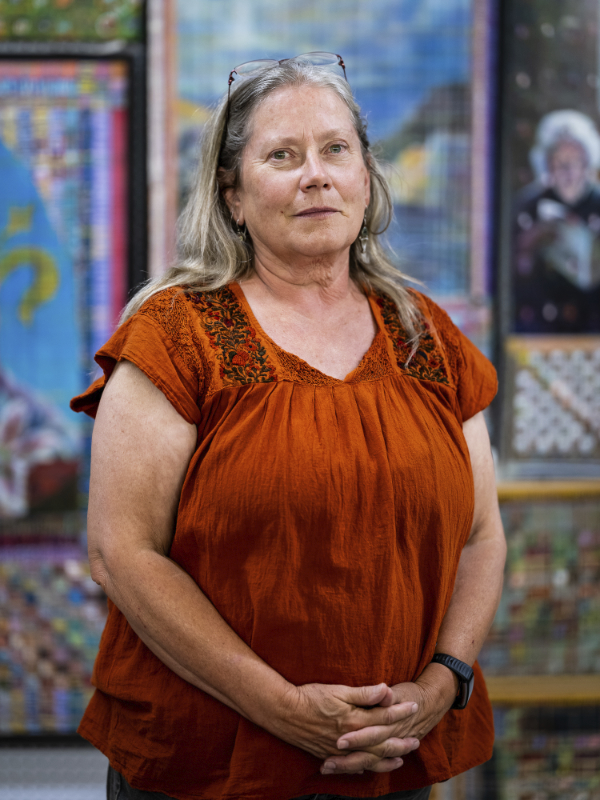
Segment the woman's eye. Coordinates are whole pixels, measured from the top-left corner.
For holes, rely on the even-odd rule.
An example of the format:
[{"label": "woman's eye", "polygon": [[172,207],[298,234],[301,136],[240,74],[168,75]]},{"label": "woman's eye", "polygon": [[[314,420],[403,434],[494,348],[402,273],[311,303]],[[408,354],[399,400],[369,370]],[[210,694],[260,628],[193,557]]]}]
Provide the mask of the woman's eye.
[{"label": "woman's eye", "polygon": [[330,151],[335,154],[341,153],[343,150],[343,145],[339,144],[335,144],[330,146]]},{"label": "woman's eye", "polygon": [[272,154],[272,158],[276,160],[283,160],[285,159],[287,155],[286,151],[282,150],[280,151],[276,151]]}]

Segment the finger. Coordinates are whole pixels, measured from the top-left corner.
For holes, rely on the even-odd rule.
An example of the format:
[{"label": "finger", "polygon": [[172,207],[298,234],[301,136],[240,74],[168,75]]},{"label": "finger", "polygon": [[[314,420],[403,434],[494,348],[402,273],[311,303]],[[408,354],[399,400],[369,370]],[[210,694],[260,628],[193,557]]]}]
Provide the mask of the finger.
[{"label": "finger", "polygon": [[386,695],[379,703],[379,706],[384,707],[388,707],[394,704],[394,694],[391,688],[388,687]]},{"label": "finger", "polygon": [[420,743],[417,739],[410,738],[406,739],[392,737],[375,746],[368,748],[361,748],[361,751],[368,752],[382,759],[396,758],[405,756],[419,747]]},{"label": "finger", "polygon": [[359,707],[372,706],[376,706],[386,698],[391,691],[385,682],[374,686],[352,687],[346,687],[344,699],[347,702]]},{"label": "finger", "polygon": [[329,756],[321,768],[321,773],[325,775],[330,774],[355,774],[364,772],[364,770],[379,772],[389,772],[401,766],[404,761],[400,758],[380,758],[372,754],[364,752],[357,752],[344,756]]},{"label": "finger", "polygon": [[402,758],[393,758],[391,759],[383,759],[376,763],[371,769],[371,771],[380,773],[383,772],[390,772],[402,766],[403,762]]},{"label": "finger", "polygon": [[391,729],[395,726],[370,726],[358,730],[343,734],[338,740],[336,745],[339,750],[361,750],[378,745],[390,738],[396,738],[419,743],[415,736],[399,737],[398,732]]},{"label": "finger", "polygon": [[391,737],[373,746],[367,746],[353,750],[348,755],[355,752],[367,752],[379,758],[393,758],[402,757],[419,748],[420,744],[419,740],[412,737],[406,739],[395,737]]},{"label": "finger", "polygon": [[[356,709],[352,714],[350,719],[351,727],[351,731],[355,733],[364,728],[383,726],[391,726],[412,716],[418,711],[418,705],[412,701],[408,701],[387,707],[383,707],[379,706],[375,708],[365,709]],[[342,735],[341,739],[344,739],[351,733],[349,732]],[[391,734],[389,732],[385,738]]]}]

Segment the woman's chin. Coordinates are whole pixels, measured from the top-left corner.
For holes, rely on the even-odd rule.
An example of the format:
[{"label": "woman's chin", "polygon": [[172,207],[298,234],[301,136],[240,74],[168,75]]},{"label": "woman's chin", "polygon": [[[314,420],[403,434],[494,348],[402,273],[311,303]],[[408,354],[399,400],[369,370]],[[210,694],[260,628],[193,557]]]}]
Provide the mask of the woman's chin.
[{"label": "woman's chin", "polygon": [[[280,246],[271,251],[272,255],[287,263],[301,262],[305,260],[325,260],[329,262],[348,257],[350,247],[353,242],[341,237],[331,238],[306,238],[296,242],[290,242],[284,249]],[[260,261],[261,253],[257,248],[257,255]]]}]

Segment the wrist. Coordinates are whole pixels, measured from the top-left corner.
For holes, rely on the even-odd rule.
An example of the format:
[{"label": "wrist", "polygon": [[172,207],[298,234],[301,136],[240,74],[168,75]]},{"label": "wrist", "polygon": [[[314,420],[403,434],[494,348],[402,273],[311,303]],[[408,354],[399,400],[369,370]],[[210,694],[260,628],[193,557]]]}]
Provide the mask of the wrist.
[{"label": "wrist", "polygon": [[429,663],[415,682],[419,685],[427,688],[431,691],[435,691],[444,703],[450,705],[454,702],[459,691],[460,683],[457,676],[444,665],[435,663]]},{"label": "wrist", "polygon": [[254,669],[249,669],[243,688],[242,696],[237,698],[238,711],[245,717],[260,727],[276,735],[283,721],[288,715],[289,709],[298,703],[298,688],[266,664],[260,662],[252,665]]}]

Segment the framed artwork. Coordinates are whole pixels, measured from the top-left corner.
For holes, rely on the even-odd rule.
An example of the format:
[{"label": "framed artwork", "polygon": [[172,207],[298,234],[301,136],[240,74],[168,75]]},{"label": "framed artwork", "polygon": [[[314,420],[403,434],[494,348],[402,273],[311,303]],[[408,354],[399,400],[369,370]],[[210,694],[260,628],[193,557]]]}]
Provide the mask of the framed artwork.
[{"label": "framed artwork", "polygon": [[69,411],[69,400],[91,381],[94,353],[111,335],[127,297],[131,271],[132,221],[140,202],[131,173],[134,121],[131,114],[134,65],[131,58],[48,58],[0,55],[0,358],[0,735],[74,733],[90,693],[91,671],[106,612],[104,596],[88,574],[85,536],[90,422]]},{"label": "framed artwork", "polygon": [[103,41],[114,39],[133,41],[141,38],[143,30],[143,0],[60,0],[20,0],[16,3],[9,0],[0,0],[0,42],[4,39],[30,41]]},{"label": "framed artwork", "polygon": [[504,3],[503,39],[502,144],[499,165],[501,189],[501,333],[600,334],[600,192],[598,170],[600,166],[599,6],[595,0],[535,0],[525,3],[509,0]]},{"label": "framed artwork", "polygon": [[500,606],[478,660],[486,676],[499,675],[597,674],[600,669],[600,631],[595,621],[600,613],[600,502],[597,497],[573,500],[527,500],[502,502],[501,512],[508,543],[506,574]]},{"label": "framed artwork", "polygon": [[505,472],[510,477],[600,477],[600,336],[563,336],[533,335],[509,337],[505,344],[504,395],[501,453]]}]

